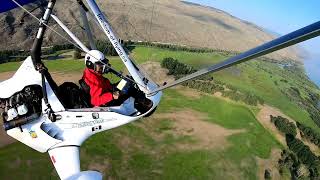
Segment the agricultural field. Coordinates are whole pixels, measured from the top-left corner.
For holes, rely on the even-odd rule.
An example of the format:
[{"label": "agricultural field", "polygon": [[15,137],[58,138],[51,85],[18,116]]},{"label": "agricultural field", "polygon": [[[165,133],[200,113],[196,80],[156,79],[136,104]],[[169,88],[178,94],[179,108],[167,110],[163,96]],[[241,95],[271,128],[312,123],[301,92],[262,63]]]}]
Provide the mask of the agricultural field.
[{"label": "agricultural field", "polygon": [[[273,178],[281,178],[276,167],[281,150],[286,148],[278,132],[269,127],[270,123],[269,115],[276,115],[280,114],[314,129],[315,131],[320,132],[320,130],[307,112],[297,104],[298,100],[285,93],[293,87],[299,90],[300,97],[307,98],[309,92],[320,94],[320,90],[306,78],[302,70],[298,68],[293,70],[283,65],[261,60],[249,62],[212,74],[214,79],[236,88],[240,91],[250,92],[264,100],[264,105],[254,106],[232,100],[215,94],[205,93],[182,86],[172,89],[165,90],[163,98],[155,114],[150,117],[94,136],[84,143],[81,149],[82,170],[98,170],[103,173],[105,178],[116,179],[262,179],[266,168],[271,169]],[[47,154],[41,154],[19,143],[15,142],[8,144],[0,144],[0,179],[59,179]],[[213,53],[195,53],[140,46],[133,49],[130,56],[139,64],[146,64],[151,63],[160,64],[164,58],[171,57],[180,61],[198,68],[207,66],[228,58],[224,55]],[[72,81],[77,82],[81,77],[84,64],[83,60],[63,59],[61,60],[49,60],[45,62],[48,68],[58,83],[65,81]],[[0,80],[7,79],[18,67],[20,62],[12,62],[0,65]],[[110,61],[114,68],[119,70],[123,69],[120,59],[115,57],[109,57]],[[281,179],[290,179],[290,174],[283,173]],[[152,75],[162,67],[155,69],[148,73]],[[170,77],[163,73],[163,81]],[[117,79],[111,75],[111,79]]]}]

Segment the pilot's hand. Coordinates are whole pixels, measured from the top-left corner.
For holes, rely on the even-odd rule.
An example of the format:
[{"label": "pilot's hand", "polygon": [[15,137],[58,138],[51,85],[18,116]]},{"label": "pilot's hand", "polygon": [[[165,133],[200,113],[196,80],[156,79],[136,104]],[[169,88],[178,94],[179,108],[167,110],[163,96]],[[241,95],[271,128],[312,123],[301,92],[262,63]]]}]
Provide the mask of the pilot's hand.
[{"label": "pilot's hand", "polygon": [[0,99],[0,109],[4,109],[5,108],[5,104],[6,104],[4,99]]},{"label": "pilot's hand", "polygon": [[37,63],[36,66],[36,70],[40,72],[47,71],[47,69],[43,63]]},{"label": "pilot's hand", "polygon": [[113,99],[117,100],[119,97],[119,91],[115,91],[114,93],[113,91]]}]

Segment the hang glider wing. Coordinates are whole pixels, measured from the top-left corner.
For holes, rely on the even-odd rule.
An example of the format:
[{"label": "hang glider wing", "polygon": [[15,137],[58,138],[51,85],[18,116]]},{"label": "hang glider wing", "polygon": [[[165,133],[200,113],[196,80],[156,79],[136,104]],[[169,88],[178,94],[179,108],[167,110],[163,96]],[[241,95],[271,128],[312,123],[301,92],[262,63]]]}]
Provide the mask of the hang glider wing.
[{"label": "hang glider wing", "polygon": [[[0,13],[8,11],[17,7],[19,7],[11,0],[1,0],[0,7]],[[38,0],[16,0],[16,2],[17,2],[21,5],[23,5],[31,3],[36,1]]]},{"label": "hang glider wing", "polygon": [[240,54],[230,58],[226,60],[211,66],[200,70],[196,72],[175,81],[171,83],[158,88],[149,93],[150,94],[175,86],[189,80],[191,80],[203,75],[221,70],[237,64],[262,56],[298,43],[316,37],[320,35],[320,21],[288,34],[266,43]]}]

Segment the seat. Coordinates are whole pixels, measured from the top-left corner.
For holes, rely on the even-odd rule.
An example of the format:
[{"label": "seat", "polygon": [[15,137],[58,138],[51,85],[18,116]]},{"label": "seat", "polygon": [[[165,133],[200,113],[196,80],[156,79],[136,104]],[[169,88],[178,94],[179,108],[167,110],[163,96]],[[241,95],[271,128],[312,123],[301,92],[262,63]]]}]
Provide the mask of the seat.
[{"label": "seat", "polygon": [[83,102],[87,108],[89,108],[93,107],[91,103],[90,88],[86,83],[84,80],[85,79],[80,79],[79,81],[80,89],[82,93],[81,94],[81,98],[83,101]]}]

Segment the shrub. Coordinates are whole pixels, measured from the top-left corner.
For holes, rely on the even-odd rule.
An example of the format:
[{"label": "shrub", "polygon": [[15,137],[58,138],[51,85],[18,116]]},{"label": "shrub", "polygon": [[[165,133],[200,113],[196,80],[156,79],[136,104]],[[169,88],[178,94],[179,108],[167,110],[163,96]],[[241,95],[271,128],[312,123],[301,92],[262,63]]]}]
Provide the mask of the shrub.
[{"label": "shrub", "polygon": [[[236,101],[241,101],[247,104],[255,106],[260,103],[261,104],[265,103],[264,102],[261,98],[257,96],[250,92],[246,92],[244,91],[240,92],[234,87],[230,85],[225,84],[219,81],[214,80],[212,76],[208,75],[204,75],[195,80],[188,81],[183,83],[182,85],[199,90],[200,91],[208,93],[222,92],[222,95]],[[174,75],[176,79],[178,79],[192,73],[196,72],[197,70],[193,67],[189,65],[184,64],[180,62],[176,59],[169,57],[166,58],[165,57],[161,63],[161,66],[168,69],[169,70],[168,74],[170,75]],[[229,90],[225,91],[224,84]]]}]

